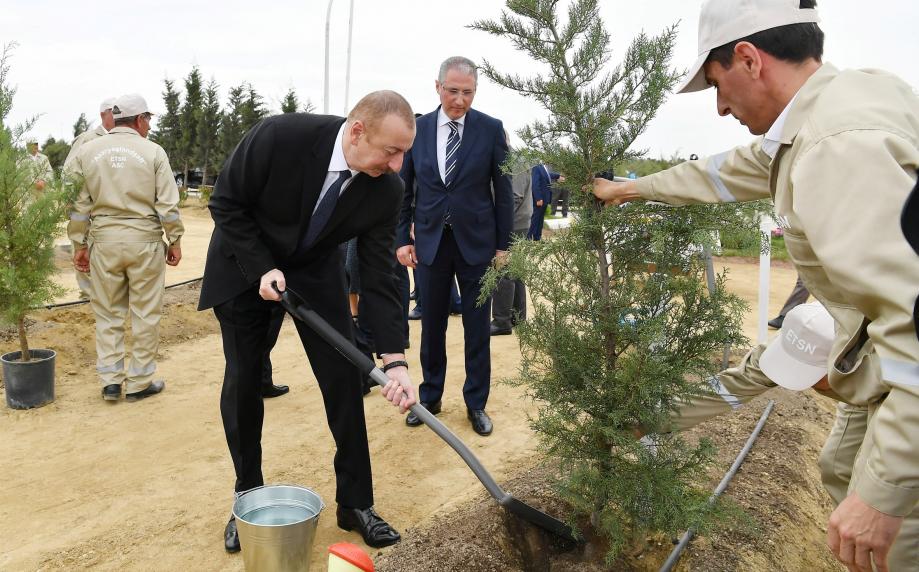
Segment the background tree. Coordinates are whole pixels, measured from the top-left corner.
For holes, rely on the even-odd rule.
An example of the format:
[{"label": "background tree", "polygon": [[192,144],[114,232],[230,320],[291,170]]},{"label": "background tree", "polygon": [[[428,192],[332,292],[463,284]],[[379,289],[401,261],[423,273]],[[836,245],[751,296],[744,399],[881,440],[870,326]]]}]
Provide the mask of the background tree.
[{"label": "background tree", "polygon": [[180,114],[180,131],[178,151],[176,161],[181,166],[183,174],[183,180],[187,186],[189,170],[195,168],[196,164],[203,109],[202,77],[196,65],[185,79],[185,95]]},{"label": "background tree", "polygon": [[51,183],[41,192],[34,191],[35,175],[20,143],[23,135],[34,125],[35,117],[18,126],[7,126],[6,120],[12,108],[16,89],[8,84],[9,59],[16,44],[6,44],[0,55],[0,321],[17,325],[23,361],[29,361],[30,354],[25,325],[25,314],[33,307],[47,303],[63,291],[52,279],[55,272],[53,243],[59,225],[65,214],[68,197]]},{"label": "background tree", "polygon": [[181,96],[176,89],[173,81],[167,78],[163,80],[165,88],[162,94],[166,111],[157,119],[156,130],[151,134],[150,138],[164,149],[172,164],[176,166],[180,150],[181,128],[180,118]]},{"label": "background tree", "polygon": [[215,161],[218,155],[219,131],[222,119],[221,114],[218,90],[218,85],[212,77],[204,93],[201,111],[201,117],[198,141],[197,162],[202,169],[202,184],[206,185],[208,173],[218,170],[221,166]]},{"label": "background tree", "polygon": [[[513,246],[507,270],[528,284],[534,304],[528,320],[517,327],[523,356],[517,382],[540,404],[531,424],[559,464],[559,490],[577,514],[589,515],[591,524],[608,538],[610,560],[629,542],[640,542],[649,531],[675,532],[705,523],[707,493],[696,486],[713,451],[708,443],[688,444],[677,434],[637,441],[634,430],[664,436],[676,403],[710,391],[706,382],[719,370],[716,357],[726,344],[746,344],[741,331],[742,300],[726,292],[722,275],[712,293],[706,292],[700,246],[710,244],[713,230],[728,221],[740,221],[736,206],[696,207],[675,210],[641,203],[603,210],[584,189],[596,173],[615,172],[623,162],[643,155],[632,147],[680,76],[669,66],[677,29],[669,26],[659,36],[637,35],[619,63],[609,68],[609,36],[600,17],[597,0],[573,0],[560,15],[558,0],[508,0],[499,20],[474,22],[472,28],[506,38],[534,61],[527,69],[542,70],[531,77],[502,73],[486,60],[480,69],[487,78],[542,104],[549,116],[518,131],[526,146],[521,155],[564,172],[578,216],[568,232],[557,233],[551,240],[518,242]],[[492,270],[486,278],[492,286],[500,273]]]},{"label": "background tree", "polygon": [[243,136],[245,132],[243,124],[244,107],[246,102],[246,84],[244,83],[230,89],[226,109],[222,117],[219,140],[220,154],[219,161],[221,165],[232,152]]},{"label": "background tree", "polygon": [[296,113],[299,109],[299,100],[294,89],[291,87],[281,102],[281,113]]},{"label": "background tree", "polygon": [[73,137],[75,138],[90,128],[90,125],[86,117],[85,113],[81,113],[73,126]]},{"label": "background tree", "polygon": [[49,136],[42,146],[42,152],[47,156],[52,167],[59,177],[61,168],[70,150],[70,146],[65,140],[56,140],[53,136]]},{"label": "background tree", "polygon": [[251,84],[246,84],[245,99],[242,106],[241,121],[243,129],[243,134],[269,114],[262,97]]},{"label": "background tree", "polygon": [[301,112],[306,113],[314,113],[316,109],[315,105],[314,105],[310,99],[307,99],[305,103],[301,106]]}]

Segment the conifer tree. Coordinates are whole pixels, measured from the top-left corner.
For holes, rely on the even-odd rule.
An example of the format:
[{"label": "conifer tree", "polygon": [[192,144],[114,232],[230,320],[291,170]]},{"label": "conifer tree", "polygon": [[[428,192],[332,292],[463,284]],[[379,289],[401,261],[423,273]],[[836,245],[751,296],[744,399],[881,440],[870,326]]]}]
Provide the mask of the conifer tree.
[{"label": "conifer tree", "polygon": [[202,104],[200,128],[198,141],[197,162],[203,170],[202,177],[202,184],[206,184],[208,173],[219,169],[221,165],[215,161],[218,155],[219,131],[222,117],[216,80],[212,78],[205,90]]},{"label": "conifer tree", "polygon": [[181,95],[176,89],[173,81],[167,78],[163,80],[165,88],[162,94],[165,106],[165,111],[157,120],[157,128],[150,136],[151,140],[162,146],[173,166],[177,166],[180,149],[181,127],[180,121]]},{"label": "conifer tree", "polygon": [[245,132],[243,124],[244,107],[246,102],[246,84],[244,83],[230,89],[226,109],[223,115],[221,123],[219,141],[220,154],[219,161],[221,165],[232,152],[243,136]]},{"label": "conifer tree", "polygon": [[31,308],[47,303],[63,290],[52,279],[56,269],[54,262],[54,240],[59,225],[64,218],[68,201],[60,187],[49,183],[42,189],[36,189],[36,174],[21,145],[23,135],[34,125],[35,117],[22,124],[12,127],[5,122],[12,108],[16,90],[8,82],[10,66],[9,60],[16,44],[6,44],[0,54],[0,321],[17,326],[23,361],[29,361],[30,353],[25,324],[25,316]]},{"label": "conifer tree", "polygon": [[73,137],[75,138],[84,132],[88,130],[90,126],[85,114],[86,113],[81,113],[79,117],[73,126]]},{"label": "conifer tree", "polygon": [[187,186],[189,170],[196,167],[195,163],[200,142],[199,142],[203,109],[202,77],[196,65],[185,79],[185,96],[180,115],[180,128],[179,147],[176,162],[182,166],[183,178]]},{"label": "conifer tree", "polygon": [[[476,21],[470,27],[507,39],[532,59],[533,76],[502,72],[486,60],[480,69],[489,80],[539,102],[548,114],[517,132],[526,145],[520,155],[565,174],[577,216],[570,229],[547,240],[514,243],[505,271],[525,281],[533,301],[527,320],[517,327],[522,353],[519,376],[510,382],[525,386],[538,405],[538,413],[531,421],[549,457],[559,461],[559,491],[573,508],[572,523],[578,514],[589,516],[591,525],[609,539],[609,559],[651,531],[677,532],[707,522],[706,492],[696,485],[713,453],[709,443],[690,444],[668,430],[668,420],[677,403],[709,391],[708,381],[718,370],[718,357],[725,344],[745,344],[740,325],[745,303],[725,290],[725,276],[719,276],[713,292],[706,292],[701,248],[711,243],[712,231],[722,225],[744,223],[743,207],[721,205],[670,210],[660,205],[633,203],[620,208],[600,208],[586,189],[595,175],[614,172],[623,162],[643,155],[632,147],[680,77],[669,64],[677,33],[675,24],[654,37],[639,32],[618,64],[609,66],[609,37],[599,13],[599,0],[571,0],[566,9],[556,0],[507,0],[499,19]],[[493,269],[485,279],[491,289],[501,272]],[[637,441],[636,430],[655,436]]]},{"label": "conifer tree", "polygon": [[299,100],[294,89],[290,88],[281,103],[281,113],[294,113],[299,111]]}]

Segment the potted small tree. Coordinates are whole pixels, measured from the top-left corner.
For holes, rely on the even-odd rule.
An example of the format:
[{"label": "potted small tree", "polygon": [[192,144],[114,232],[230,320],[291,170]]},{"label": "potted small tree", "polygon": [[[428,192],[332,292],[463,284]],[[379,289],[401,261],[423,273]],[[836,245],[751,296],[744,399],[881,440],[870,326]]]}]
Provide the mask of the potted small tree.
[{"label": "potted small tree", "polygon": [[4,45],[0,61],[0,321],[17,326],[20,349],[0,356],[6,402],[10,408],[23,409],[45,405],[54,399],[54,350],[30,349],[26,335],[26,314],[32,308],[48,303],[62,290],[52,279],[55,270],[53,245],[55,236],[66,213],[68,201],[62,186],[47,180],[44,185],[38,183],[38,176],[20,143],[24,135],[34,124],[34,118],[16,126],[8,126],[6,121],[12,107],[15,89],[9,85],[9,59],[14,45]]}]

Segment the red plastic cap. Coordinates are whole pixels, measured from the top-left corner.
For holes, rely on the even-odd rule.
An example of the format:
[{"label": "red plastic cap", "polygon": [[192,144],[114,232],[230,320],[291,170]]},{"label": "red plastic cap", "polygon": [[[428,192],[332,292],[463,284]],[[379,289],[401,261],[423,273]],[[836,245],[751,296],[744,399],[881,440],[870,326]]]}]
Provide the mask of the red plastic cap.
[{"label": "red plastic cap", "polygon": [[374,572],[374,564],[370,557],[357,545],[350,543],[343,542],[331,545],[328,550],[330,554],[332,554],[344,560],[366,572]]}]

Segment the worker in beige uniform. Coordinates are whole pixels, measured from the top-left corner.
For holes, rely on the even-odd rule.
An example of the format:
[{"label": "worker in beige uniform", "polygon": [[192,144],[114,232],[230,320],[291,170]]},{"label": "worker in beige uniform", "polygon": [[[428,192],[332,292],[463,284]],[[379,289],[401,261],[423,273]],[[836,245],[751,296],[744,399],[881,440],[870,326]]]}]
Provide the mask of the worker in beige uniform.
[{"label": "worker in beige uniform", "polygon": [[[161,392],[165,386],[163,380],[154,380],[159,327],[164,293],[165,264],[176,266],[181,258],[180,238],[184,231],[178,208],[178,191],[166,153],[160,146],[147,140],[151,114],[143,98],[135,94],[117,97],[112,109],[115,125],[109,134],[84,144],[72,163],[72,175],[82,185],[71,216],[68,232],[74,244],[74,266],[82,272],[90,271],[93,295],[91,302],[96,318],[97,369],[103,385],[102,395],[105,400],[115,401],[120,398],[123,382],[127,401],[135,401]],[[125,365],[124,329],[126,314],[130,307],[133,344],[127,371]]]},{"label": "worker in beige uniform", "polygon": [[[912,317],[919,277],[919,261],[898,226],[901,209],[916,180],[919,163],[919,99],[908,85],[890,74],[874,70],[840,70],[822,62],[823,34],[819,27],[814,0],[709,0],[703,5],[699,25],[699,56],[680,92],[716,87],[718,114],[734,116],[758,138],[749,145],[629,182],[594,181],[594,195],[611,205],[643,198],[678,205],[690,203],[743,201],[772,198],[790,256],[807,288],[836,320],[836,336],[828,362],[830,393],[856,409],[845,408],[830,437],[844,447],[863,432],[846,494],[828,522],[828,546],[850,570],[894,570],[919,570],[919,343]],[[745,360],[746,367],[756,366],[756,352]]]},{"label": "worker in beige uniform", "polygon": [[41,192],[45,190],[46,186],[52,183],[54,175],[50,162],[47,156],[39,152],[37,140],[32,139],[27,140],[27,154],[24,160],[29,166],[32,179],[33,192]]},{"label": "worker in beige uniform", "polygon": [[[114,119],[112,115],[112,109],[115,99],[116,98],[106,98],[100,105],[100,125],[94,129],[86,131],[80,134],[72,141],[69,152],[64,163],[64,171],[68,170],[72,161],[76,156],[79,150],[84,144],[107,134],[110,130],[114,128]],[[75,276],[80,294],[80,299],[89,300],[91,291],[91,281],[89,273],[80,271],[75,269]]]}]

